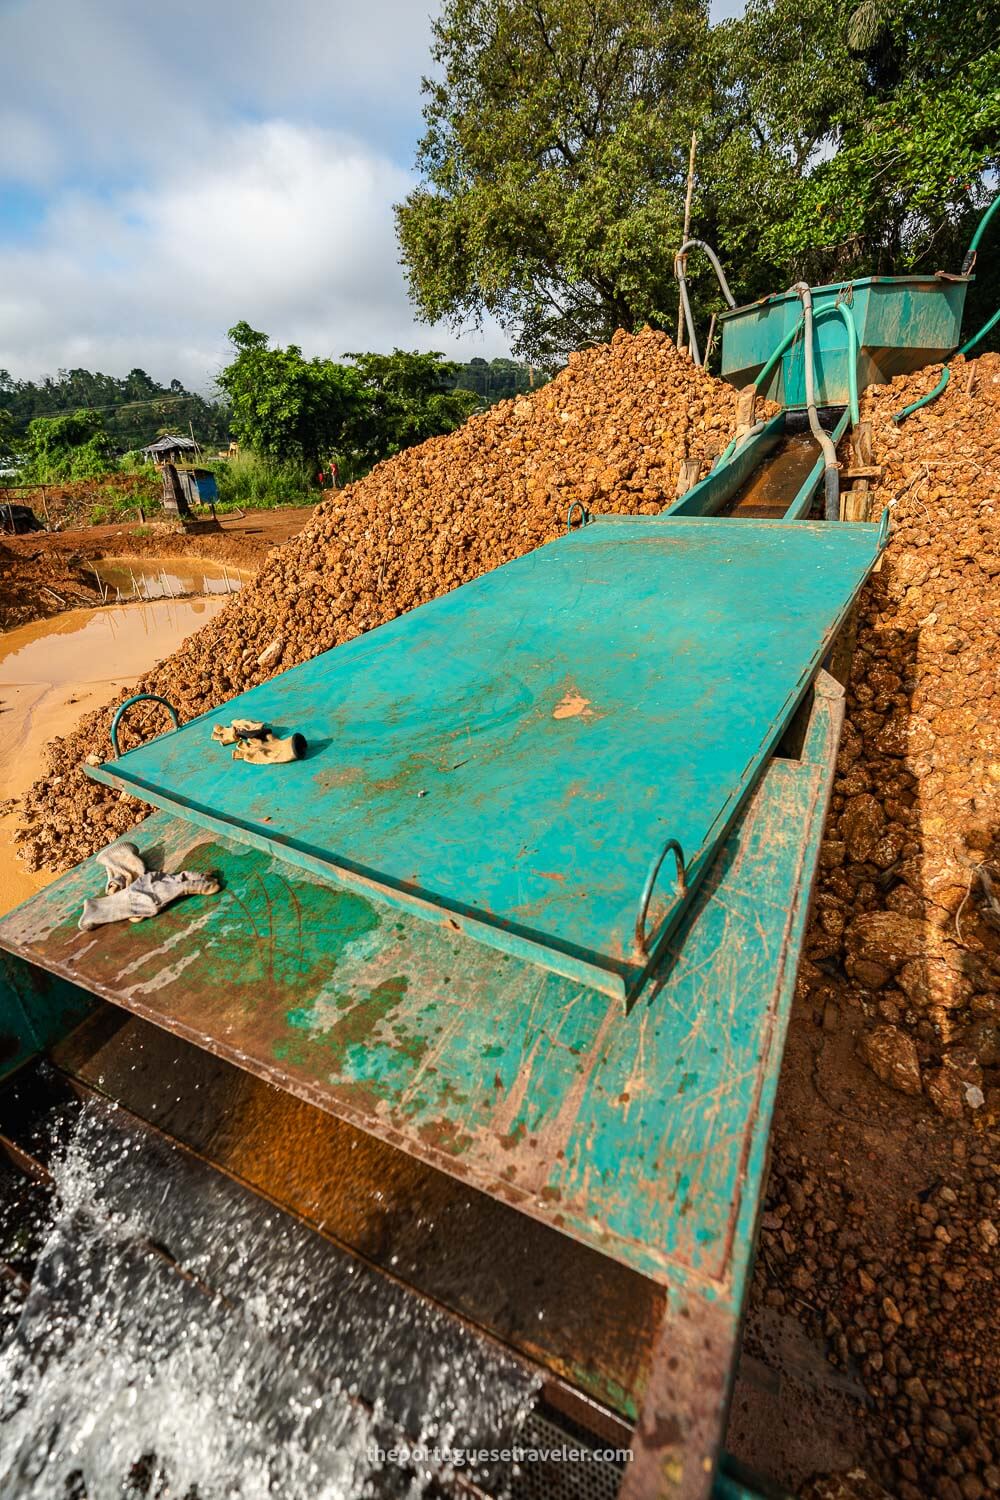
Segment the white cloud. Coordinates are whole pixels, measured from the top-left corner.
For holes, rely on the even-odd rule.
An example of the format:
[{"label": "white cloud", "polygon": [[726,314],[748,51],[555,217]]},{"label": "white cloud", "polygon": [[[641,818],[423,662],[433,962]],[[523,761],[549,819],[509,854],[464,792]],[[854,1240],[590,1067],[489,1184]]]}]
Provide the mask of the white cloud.
[{"label": "white cloud", "polygon": [[81,170],[111,174],[116,183],[142,167],[211,155],[217,131],[235,119],[279,117],[356,129],[365,139],[385,141],[404,116],[411,139],[419,119],[419,79],[428,62],[431,0],[245,0],[177,0],[165,10],[141,0],[0,0],[0,100],[15,133],[6,135],[2,173],[34,185],[55,185],[61,174]]},{"label": "white cloud", "polygon": [[391,205],[407,191],[410,174],[363,142],[339,132],[271,120],[230,126],[216,134],[210,157],[159,168],[149,186],[104,195],[68,189],[56,196],[39,243],[0,247],[0,366],[27,377],[78,364],[122,374],[137,363],[159,379],[178,378],[205,390],[226,356],[225,330],[242,317],[282,342],[299,342],[307,353],[342,355],[345,350],[435,346],[449,353],[506,353],[509,343],[495,327],[479,339],[417,324],[408,303],[394,235]]}]

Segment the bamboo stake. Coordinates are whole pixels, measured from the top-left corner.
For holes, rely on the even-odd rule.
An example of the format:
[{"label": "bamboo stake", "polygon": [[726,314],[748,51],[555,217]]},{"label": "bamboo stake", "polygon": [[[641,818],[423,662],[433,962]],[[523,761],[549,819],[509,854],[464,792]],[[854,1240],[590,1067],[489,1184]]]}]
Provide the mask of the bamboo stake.
[{"label": "bamboo stake", "polygon": [[[687,241],[690,231],[691,212],[695,174],[695,167],[697,138],[696,133],[692,132],[687,183],[682,243]],[[678,324],[677,347],[682,350],[686,347],[686,334],[683,321],[683,305],[679,291],[678,298]]]}]

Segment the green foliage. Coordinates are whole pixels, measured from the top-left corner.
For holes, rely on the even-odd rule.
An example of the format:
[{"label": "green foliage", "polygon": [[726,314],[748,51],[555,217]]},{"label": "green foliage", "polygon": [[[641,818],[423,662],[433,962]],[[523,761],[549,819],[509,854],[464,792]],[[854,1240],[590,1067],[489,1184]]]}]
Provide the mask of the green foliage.
[{"label": "green foliage", "polygon": [[460,367],[436,352],[405,351],[397,348],[389,355],[373,353],[347,354],[362,382],[365,399],[354,421],[347,426],[340,446],[354,469],[363,469],[414,444],[453,431],[481,406],[477,394],[454,386]]},{"label": "green foliage", "polygon": [[[156,515],[161,509],[162,492],[159,477],[155,472],[146,484],[126,488],[113,484],[103,484],[94,489],[90,497],[82,500],[76,514],[72,516],[72,525],[99,525],[120,522],[135,522],[141,509],[145,516]],[[72,513],[67,510],[64,514],[64,524],[69,520]]]},{"label": "green foliage", "polygon": [[455,429],[481,404],[476,394],[455,387],[461,366],[445,361],[440,353],[396,350],[391,354],[359,353],[344,356],[351,364],[316,358],[307,361],[298,347],[272,348],[267,335],[242,322],[229,332],[237,354],[218,379],[231,404],[233,429],[258,464],[253,469],[234,464],[219,469],[220,485],[227,484],[236,504],[261,504],[261,498],[235,499],[236,495],[270,496],[283,491],[301,501],[304,487],[332,457],[337,459],[342,480],[352,479],[406,446]]},{"label": "green foliage", "polygon": [[[975,218],[990,196],[983,178],[1000,164],[1000,6],[980,0],[952,0],[947,8],[921,0],[889,6],[885,0],[811,0],[803,14],[813,34],[824,34],[822,78],[830,88],[822,109],[816,109],[815,77],[803,92],[800,81],[790,94],[801,117],[812,118],[812,139],[781,213],[768,213],[758,244],[759,254],[775,265],[817,281],[853,275],[947,268],[957,270]],[[751,0],[745,21],[730,29],[731,65],[759,79],[765,107],[778,91],[766,73],[766,39],[774,33],[776,20],[787,24],[786,0]],[[753,100],[734,113],[745,136],[753,130]],[[777,139],[789,139],[790,126],[786,122]]]},{"label": "green foliage", "polygon": [[119,451],[142,447],[153,440],[162,424],[170,422],[176,430],[187,431],[191,423],[200,442],[210,445],[228,442],[228,415],[225,408],[185,389],[176,378],[165,385],[154,381],[143,369],[135,368],[124,379],[80,369],[60,370],[55,378],[46,377],[40,382],[14,380],[7,371],[0,370],[0,405],[9,409],[16,434],[23,434],[34,417],[62,415],[86,408],[101,412],[109,438]]},{"label": "green foliage", "polygon": [[217,507],[221,511],[269,509],[287,505],[300,505],[314,502],[317,497],[312,470],[298,463],[277,464],[245,451],[234,458],[213,463],[211,467],[215,473],[219,492]]},{"label": "green foliage", "polygon": [[434,29],[433,57],[440,79],[424,82],[426,131],[417,153],[422,182],[397,209],[397,222],[411,293],[422,316],[461,324],[490,313],[518,334],[517,347],[541,364],[589,341],[608,339],[618,326],[632,327],[676,305],[668,248],[679,243],[690,132],[703,111],[706,92],[707,5],[701,0],[447,0]]},{"label": "green foliage", "polygon": [[218,384],[230,403],[233,430],[238,439],[260,457],[281,465],[292,463],[308,465],[314,473],[328,453],[339,448],[346,425],[360,415],[365,405],[358,372],[327,359],[306,359],[298,346],[290,345],[284,349],[270,347],[268,336],[251,328],[244,320],[228,331],[236,353],[234,359],[219,375]]},{"label": "green foliage", "polygon": [[[425,82],[427,128],[418,150],[419,185],[397,209],[399,236],[413,300],[422,316],[460,324],[496,315],[528,357],[542,361],[644,321],[674,329],[677,305],[671,258],[680,240],[689,133],[699,134],[693,232],[719,248],[740,301],[806,278],[814,283],[862,274],[957,268],[1000,163],[1000,0],[749,0],[745,16],[710,29],[702,5],[687,0],[446,0],[434,33],[435,81]],[[1000,254],[981,258],[970,300],[973,321],[1000,297]],[[693,296],[701,316],[722,305],[712,273],[692,255]]]},{"label": "green foliage", "polygon": [[109,472],[116,466],[113,445],[99,413],[82,410],[71,415],[49,418],[35,418],[29,423],[22,447],[22,474],[25,479],[43,482],[92,478]]},{"label": "green foliage", "polygon": [[497,357],[489,361],[481,357],[474,357],[468,362],[456,365],[453,387],[475,393],[483,405],[487,406],[540,387],[550,378],[550,371],[507,358]]}]

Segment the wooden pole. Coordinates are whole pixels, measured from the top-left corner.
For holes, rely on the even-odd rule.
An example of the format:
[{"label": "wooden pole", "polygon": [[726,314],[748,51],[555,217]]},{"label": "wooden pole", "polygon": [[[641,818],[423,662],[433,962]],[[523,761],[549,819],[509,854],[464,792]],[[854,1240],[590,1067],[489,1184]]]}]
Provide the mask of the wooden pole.
[{"label": "wooden pole", "polygon": [[[687,241],[690,231],[691,211],[695,173],[696,148],[697,140],[696,133],[692,131],[687,182],[682,243]],[[679,292],[678,309],[678,326],[677,345],[679,349],[684,349],[686,345],[686,333],[683,320],[683,305]]]}]

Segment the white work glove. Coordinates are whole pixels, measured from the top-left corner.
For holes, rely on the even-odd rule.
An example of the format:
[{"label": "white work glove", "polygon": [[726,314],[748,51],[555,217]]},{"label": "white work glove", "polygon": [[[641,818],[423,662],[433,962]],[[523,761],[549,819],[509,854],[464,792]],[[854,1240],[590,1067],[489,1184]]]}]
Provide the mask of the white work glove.
[{"label": "white work glove", "polygon": [[215,725],[211,736],[212,740],[223,745],[230,745],[249,739],[259,739],[265,737],[270,732],[267,725],[262,722],[242,719],[238,719],[227,725]]},{"label": "white work glove", "polygon": [[183,896],[197,894],[214,895],[222,888],[216,876],[189,871],[172,874],[152,871],[144,873],[125,887],[116,889],[112,894],[86,900],[78,925],[81,930],[87,931],[104,924],[126,920],[137,922],[153,917],[169,904]]},{"label": "white work glove", "polygon": [[279,739],[269,732],[261,738],[257,739],[240,740],[232,751],[232,758],[254,764],[280,764],[302,759],[306,752],[308,743],[303,735],[296,733],[285,739]]},{"label": "white work glove", "polygon": [[110,894],[120,891],[145,874],[146,870],[144,862],[135,844],[128,842],[120,842],[97,855],[97,861],[106,871],[106,890]]}]

